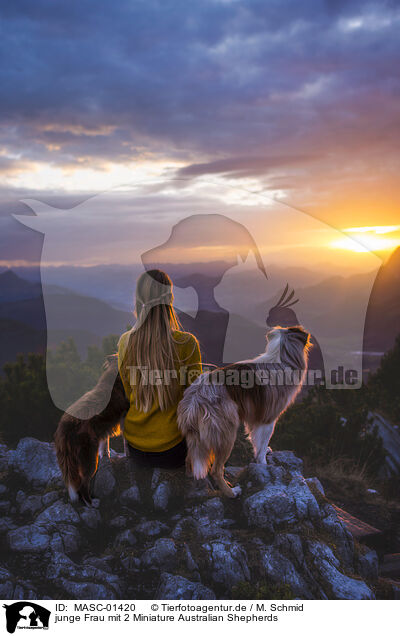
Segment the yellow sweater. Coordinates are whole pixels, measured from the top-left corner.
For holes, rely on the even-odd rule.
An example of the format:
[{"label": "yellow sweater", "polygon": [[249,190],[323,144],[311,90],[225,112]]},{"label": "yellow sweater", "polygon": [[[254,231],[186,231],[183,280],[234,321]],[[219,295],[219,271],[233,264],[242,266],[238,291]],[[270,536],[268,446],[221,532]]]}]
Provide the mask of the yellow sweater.
[{"label": "yellow sweater", "polygon": [[[183,439],[177,425],[177,407],[186,387],[194,381],[198,374],[202,372],[200,349],[196,338],[189,333],[175,330],[174,335],[179,363],[176,367],[180,384],[179,398],[176,403],[166,411],[161,411],[157,398],[148,412],[139,411],[135,405],[135,393],[130,384],[126,373],[120,373],[126,394],[130,402],[130,407],[125,419],[124,434],[129,444],[140,451],[157,452],[163,452],[175,446]],[[130,330],[121,336],[118,346],[118,362],[120,371],[126,349],[129,340]]]}]

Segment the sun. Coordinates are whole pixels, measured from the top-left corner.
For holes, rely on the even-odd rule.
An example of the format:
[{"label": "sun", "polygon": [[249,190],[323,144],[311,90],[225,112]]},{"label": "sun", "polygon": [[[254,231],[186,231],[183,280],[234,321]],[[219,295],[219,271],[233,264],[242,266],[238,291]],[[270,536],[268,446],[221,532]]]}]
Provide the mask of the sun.
[{"label": "sun", "polygon": [[[390,251],[400,246],[400,225],[393,225],[391,226],[371,226],[348,228],[341,230],[347,235],[338,240],[331,243],[331,248],[346,250],[358,253],[373,252],[381,252]],[[392,236],[384,236],[389,234]]]}]

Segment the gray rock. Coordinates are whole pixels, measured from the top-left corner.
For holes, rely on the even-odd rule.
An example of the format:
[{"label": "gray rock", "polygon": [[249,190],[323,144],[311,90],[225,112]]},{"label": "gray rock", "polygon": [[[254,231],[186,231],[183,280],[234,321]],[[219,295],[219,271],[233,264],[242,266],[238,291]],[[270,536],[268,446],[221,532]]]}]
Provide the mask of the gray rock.
[{"label": "gray rock", "polygon": [[155,510],[167,511],[168,507],[172,493],[172,488],[171,484],[167,481],[162,481],[164,482],[159,483],[155,490],[153,494],[153,502]]},{"label": "gray rock", "polygon": [[267,462],[270,457],[273,463],[280,465],[292,471],[301,471],[303,466],[303,461],[299,458],[291,451],[276,451],[267,456]]},{"label": "gray rock", "polygon": [[221,540],[216,540],[202,546],[206,552],[208,565],[212,579],[216,583],[222,584],[225,589],[229,589],[233,586],[241,582],[250,580],[250,572],[248,567],[246,551],[237,543]]},{"label": "gray rock", "polygon": [[11,504],[10,502],[6,500],[2,500],[1,502],[0,500],[0,515],[8,514],[6,513],[11,509]]},{"label": "gray rock", "polygon": [[46,442],[41,442],[36,439],[27,437],[19,441],[17,448],[12,456],[11,464],[13,469],[21,473],[30,482],[42,486],[46,486],[51,483],[61,481],[61,473],[57,463],[54,445]]},{"label": "gray rock", "polygon": [[6,600],[13,599],[14,585],[12,581],[8,580],[4,582],[0,579],[0,598]]},{"label": "gray rock", "polygon": [[378,578],[378,573],[379,563],[377,553],[373,550],[369,550],[366,554],[358,556],[358,564],[360,573],[363,578],[369,581],[376,581]]},{"label": "gray rock", "polygon": [[100,512],[96,509],[92,507],[85,507],[80,513],[80,518],[85,526],[91,529],[96,529],[100,525],[101,521],[101,517]]},{"label": "gray rock", "polygon": [[12,576],[10,572],[4,567],[0,566],[0,598],[5,599],[12,599],[13,597],[14,585],[12,581]]},{"label": "gray rock", "polygon": [[267,579],[271,580],[277,584],[288,584],[296,597],[302,599],[312,599],[313,596],[306,582],[290,560],[281,554],[276,547],[271,545],[260,550],[260,565]]},{"label": "gray rock", "polygon": [[55,491],[51,491],[43,495],[42,500],[44,508],[49,506],[59,499],[60,496],[58,492]]},{"label": "gray rock", "polygon": [[115,559],[111,556],[101,557],[89,557],[84,560],[84,565],[92,566],[99,570],[102,570],[109,573],[112,573],[112,564]]},{"label": "gray rock", "polygon": [[93,496],[100,499],[104,497],[111,497],[116,491],[117,482],[116,481],[111,461],[108,457],[104,456],[99,461],[98,469],[95,476],[93,484]]},{"label": "gray rock", "polygon": [[304,478],[300,476],[295,475],[288,485],[282,482],[270,483],[268,487],[261,491],[259,491],[244,500],[244,512],[250,524],[262,528],[266,528],[272,532],[281,524],[288,524],[293,525],[304,519],[318,519],[320,516],[319,506],[315,498],[312,494]]},{"label": "gray rock", "polygon": [[103,585],[92,582],[81,582],[73,581],[62,578],[58,581],[58,586],[72,598],[86,600],[90,600],[94,599],[105,600],[109,599],[111,600],[118,599],[118,595],[114,591]]},{"label": "gray rock", "polygon": [[[52,582],[70,595],[73,588],[83,594],[74,598],[97,598],[97,596],[87,597],[90,589],[93,593],[104,594],[104,589],[109,596],[102,596],[98,598],[118,598],[121,593],[121,583],[118,577],[110,573],[88,564],[78,565],[63,553],[53,553],[53,556],[47,568],[46,576]],[[71,587],[72,583],[78,587]],[[97,585],[100,580],[102,585]]]},{"label": "gray rock", "polygon": [[8,490],[6,486],[2,484],[0,484],[0,496],[4,496],[7,492]]},{"label": "gray rock", "polygon": [[32,589],[31,584],[25,581],[24,583],[16,585],[14,591],[13,596],[13,600],[34,600],[38,599],[36,590]]},{"label": "gray rock", "polygon": [[127,518],[124,516],[120,515],[118,516],[113,518],[109,523],[110,527],[116,528],[120,529],[125,528],[128,522]]},{"label": "gray rock", "polygon": [[134,529],[136,534],[140,535],[147,538],[154,538],[159,536],[163,534],[166,534],[170,531],[167,525],[157,520],[150,520],[148,521],[143,521],[137,525],[136,525]]},{"label": "gray rock", "polygon": [[307,485],[308,484],[313,484],[323,496],[325,496],[325,492],[323,487],[320,481],[317,477],[312,477],[310,478],[306,478]]},{"label": "gray rock", "polygon": [[138,542],[137,541],[133,533],[130,529],[126,529],[118,534],[114,542],[114,546],[117,548],[125,547],[129,547],[134,545]]},{"label": "gray rock", "polygon": [[129,508],[136,509],[139,502],[140,504],[140,492],[138,486],[135,484],[128,489],[122,492],[120,499],[121,503]]},{"label": "gray rock", "polygon": [[160,578],[160,583],[155,598],[157,599],[180,600],[214,600],[216,597],[213,591],[201,584],[200,583],[192,582],[182,576],[174,575],[167,573],[163,573]]},{"label": "gray rock", "polygon": [[47,532],[46,529],[39,525],[34,524],[30,525],[24,526],[15,529],[8,532],[7,538],[10,551],[32,553],[41,553],[46,551],[50,542],[50,537]]},{"label": "gray rock", "polygon": [[63,501],[58,500],[48,508],[38,515],[36,519],[36,524],[54,525],[59,523],[78,524],[80,519],[78,514],[71,504],[61,502]]},{"label": "gray rock", "polygon": [[64,552],[67,554],[74,553],[78,551],[80,547],[81,543],[81,537],[79,532],[76,526],[71,525],[67,524],[60,524],[57,526],[58,532],[61,536]]},{"label": "gray rock", "polygon": [[0,517],[0,535],[4,534],[16,528],[17,526],[11,517]]},{"label": "gray rock", "polygon": [[308,547],[309,553],[313,560],[314,569],[318,572],[320,582],[328,597],[335,599],[357,600],[374,599],[375,597],[371,589],[363,581],[344,575],[339,569],[340,563],[333,553],[330,547],[318,541],[313,542],[308,542]]},{"label": "gray rock", "polygon": [[19,508],[19,512],[22,514],[28,514],[33,515],[43,508],[42,497],[38,495],[32,495],[22,499]]},{"label": "gray rock", "polygon": [[124,570],[130,574],[135,573],[135,574],[139,572],[140,566],[140,559],[137,558],[132,556],[127,556],[121,560],[122,568],[123,566]]},{"label": "gray rock", "polygon": [[154,569],[174,569],[178,563],[178,552],[174,540],[169,538],[159,538],[155,543],[153,547],[148,549],[143,555],[141,561],[142,567]]},{"label": "gray rock", "polygon": [[354,541],[351,534],[340,520],[334,508],[332,506],[332,512],[323,519],[321,523],[322,526],[332,538],[333,543],[336,545],[336,553],[348,568],[352,568],[354,557]]}]

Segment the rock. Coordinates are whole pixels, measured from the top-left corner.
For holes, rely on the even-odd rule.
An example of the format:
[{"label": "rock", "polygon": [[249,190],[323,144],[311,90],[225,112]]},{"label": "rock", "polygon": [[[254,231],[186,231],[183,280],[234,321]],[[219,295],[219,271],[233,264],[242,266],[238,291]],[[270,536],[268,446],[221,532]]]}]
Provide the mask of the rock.
[{"label": "rock", "polygon": [[100,525],[101,521],[101,517],[100,512],[96,509],[92,507],[88,508],[84,508],[80,513],[80,518],[85,526],[91,529],[96,529]]},{"label": "rock", "polygon": [[0,484],[0,497],[5,495],[6,494],[8,490],[6,486],[2,484]]},{"label": "rock", "polygon": [[[47,568],[46,576],[52,582],[73,598],[93,599],[94,598],[118,598],[121,593],[121,584],[118,577],[110,573],[88,564],[78,565],[63,553],[54,553],[52,558]],[[102,596],[89,596],[90,593],[99,594]],[[72,596],[79,591],[82,596]],[[102,585],[97,585],[100,580]]]},{"label": "rock", "polygon": [[138,486],[135,484],[128,489],[122,492],[120,499],[121,503],[129,508],[137,509],[137,506],[140,502],[140,492]]},{"label": "rock", "polygon": [[195,528],[198,538],[202,540],[208,540],[218,538],[229,538],[230,534],[228,530],[223,527],[225,510],[221,499],[217,498],[213,498],[200,505],[195,507],[192,512],[192,516],[195,521]]},{"label": "rock", "polygon": [[0,598],[5,599],[12,599],[13,597],[14,585],[12,581],[12,576],[10,572],[4,567],[0,566]]},{"label": "rock", "polygon": [[133,533],[130,529],[126,529],[118,534],[114,542],[114,547],[118,548],[125,547],[129,547],[135,545],[137,542],[135,537]]},{"label": "rock", "polygon": [[313,484],[322,495],[325,496],[325,492],[323,487],[320,481],[317,477],[312,477],[310,478],[306,478],[307,485],[308,484]]},{"label": "rock", "polygon": [[296,569],[292,562],[278,551],[276,547],[271,545],[260,550],[261,567],[267,579],[271,580],[277,584],[285,584],[289,585],[294,594],[301,599],[312,599],[313,596],[306,582]]},{"label": "rock", "polygon": [[294,455],[294,453],[290,451],[276,451],[266,456],[268,460],[292,471],[301,471],[303,466],[303,462],[301,459]]},{"label": "rock", "polygon": [[143,521],[137,525],[136,525],[134,529],[136,534],[140,535],[147,538],[154,538],[169,532],[169,529],[167,525],[157,520],[152,520],[150,521]]},{"label": "rock", "polygon": [[167,573],[163,573],[160,578],[159,586],[155,597],[156,599],[179,600],[212,600],[216,599],[214,592],[200,583],[192,582],[182,576],[174,575]]},{"label": "rock", "polygon": [[369,581],[376,581],[378,578],[378,573],[379,563],[377,554],[374,550],[370,550],[366,553],[358,556],[358,561],[359,569],[361,576],[365,579]]},{"label": "rock", "polygon": [[136,558],[132,556],[124,557],[121,561],[122,567],[130,574],[135,573],[135,574],[139,572],[140,566],[140,559]]},{"label": "rock", "polygon": [[67,554],[74,553],[78,551],[80,547],[81,543],[81,539],[80,534],[78,530],[75,526],[67,524],[58,524],[57,529],[61,537],[64,551]]},{"label": "rock", "polygon": [[9,531],[15,529],[17,526],[13,520],[9,517],[0,517],[0,535],[4,534]]},{"label": "rock", "polygon": [[19,443],[12,457],[11,464],[13,469],[21,473],[26,478],[28,482],[41,486],[46,486],[53,482],[61,482],[61,473],[57,463],[54,445],[49,443],[39,441],[33,438],[23,438]]},{"label": "rock", "polygon": [[339,569],[340,563],[333,553],[330,547],[318,541],[310,541],[308,544],[309,553],[313,559],[313,564],[318,573],[321,584],[328,597],[336,599],[347,599],[352,600],[374,599],[375,597],[371,589],[363,581],[344,575]]},{"label": "rock", "polygon": [[128,521],[126,517],[121,515],[118,516],[113,518],[109,523],[110,527],[121,529],[126,527]]},{"label": "rock", "polygon": [[49,506],[59,499],[59,493],[55,491],[50,491],[42,496],[42,502],[44,507],[48,507]]},{"label": "rock", "polygon": [[63,503],[61,500],[57,501],[37,516],[36,521],[37,524],[54,525],[60,523],[78,524],[80,520],[79,515],[70,503]]},{"label": "rock", "polygon": [[17,584],[15,587],[13,597],[14,600],[22,600],[20,599],[29,600],[34,600],[38,599],[37,592],[29,586],[32,584],[25,582],[22,584]]},{"label": "rock", "polygon": [[266,528],[272,532],[282,524],[287,524],[292,525],[306,519],[317,519],[320,515],[319,507],[315,498],[312,494],[304,478],[295,474],[288,485],[280,481],[272,482],[264,489],[245,499],[244,504],[244,512],[250,524],[261,528]]},{"label": "rock", "polygon": [[117,484],[114,473],[111,461],[107,456],[103,456],[99,461],[98,469],[95,476],[93,484],[93,496],[97,498],[110,497],[115,493]]},{"label": "rock", "polygon": [[242,546],[237,543],[232,543],[228,541],[215,540],[203,546],[206,553],[208,565],[212,579],[216,583],[222,584],[225,589],[229,589],[241,582],[250,580],[250,574],[248,566],[246,553]]},{"label": "rock", "polygon": [[5,500],[1,501],[0,502],[0,514],[2,515],[7,514],[11,507],[11,503],[9,501]]},{"label": "rock", "polygon": [[11,551],[29,553],[41,553],[46,551],[50,542],[50,537],[47,532],[46,529],[39,525],[33,524],[31,525],[23,526],[15,529],[8,532],[7,538],[9,547]]},{"label": "rock", "polygon": [[112,573],[112,564],[115,559],[111,556],[101,557],[89,557],[84,560],[84,565],[92,566],[99,570],[103,570],[109,573]]},{"label": "rock", "polygon": [[23,499],[20,504],[19,509],[20,514],[24,515],[25,514],[29,514],[32,516],[40,510],[42,509],[43,505],[42,501],[42,497],[38,495],[32,495]]},{"label": "rock", "polygon": [[172,488],[170,483],[166,481],[159,483],[153,494],[153,502],[155,510],[167,511],[168,506],[172,493]]},{"label": "rock", "polygon": [[141,561],[142,567],[154,569],[162,569],[164,568],[168,570],[173,569],[178,565],[178,552],[174,540],[169,538],[159,538],[155,543],[153,547],[148,549],[143,555]]},{"label": "rock", "polygon": [[73,581],[62,578],[59,581],[58,586],[72,598],[74,599],[91,600],[95,599],[104,600],[111,600],[118,599],[116,593],[103,585],[92,582],[81,582]]}]

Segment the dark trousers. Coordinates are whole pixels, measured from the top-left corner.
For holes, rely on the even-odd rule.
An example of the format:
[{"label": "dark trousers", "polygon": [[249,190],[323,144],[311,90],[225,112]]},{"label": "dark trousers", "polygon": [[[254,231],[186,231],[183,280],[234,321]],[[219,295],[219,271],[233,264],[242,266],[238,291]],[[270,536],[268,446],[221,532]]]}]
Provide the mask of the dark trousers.
[{"label": "dark trousers", "polygon": [[133,467],[141,467],[169,469],[174,469],[179,468],[185,465],[187,450],[187,446],[184,438],[181,442],[172,448],[162,452],[145,452],[137,449],[128,444],[130,459]]}]

